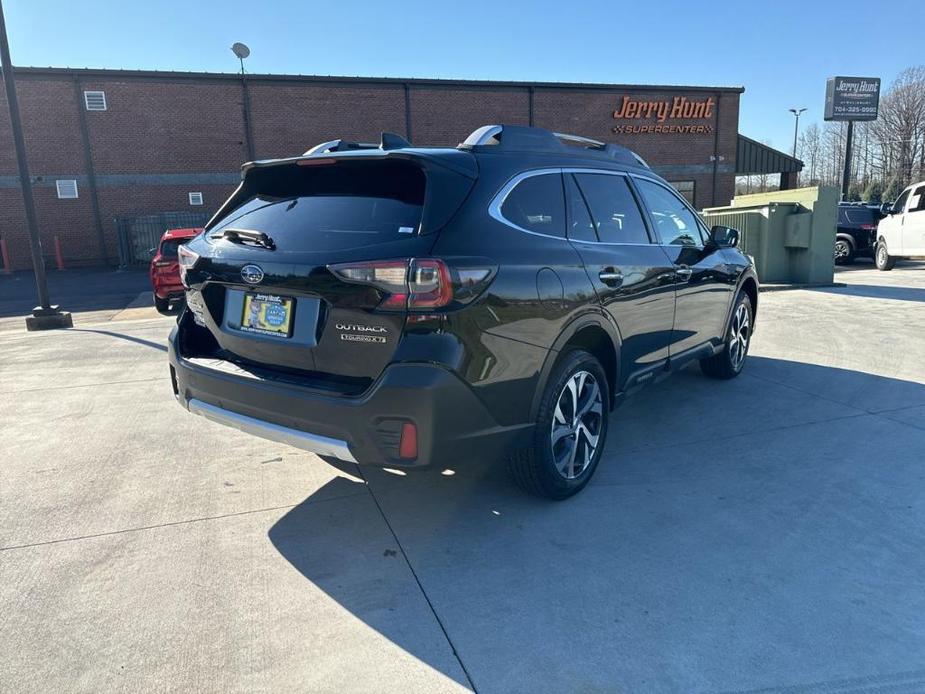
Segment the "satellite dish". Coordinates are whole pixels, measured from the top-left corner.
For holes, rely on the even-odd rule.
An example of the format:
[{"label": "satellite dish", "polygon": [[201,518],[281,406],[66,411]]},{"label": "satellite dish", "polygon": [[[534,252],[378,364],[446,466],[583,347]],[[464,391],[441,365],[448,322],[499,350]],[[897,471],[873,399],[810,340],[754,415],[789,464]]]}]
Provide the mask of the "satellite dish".
[{"label": "satellite dish", "polygon": [[235,42],[232,46],[231,49],[238,58],[242,60],[250,56],[250,50],[247,45],[239,42]]}]

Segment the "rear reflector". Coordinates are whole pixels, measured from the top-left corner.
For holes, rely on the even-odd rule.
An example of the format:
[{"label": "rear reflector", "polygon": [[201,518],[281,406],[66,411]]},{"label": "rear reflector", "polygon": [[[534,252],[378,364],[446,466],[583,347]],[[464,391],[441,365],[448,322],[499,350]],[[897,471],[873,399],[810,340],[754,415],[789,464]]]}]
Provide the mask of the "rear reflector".
[{"label": "rear reflector", "polygon": [[406,460],[412,460],[416,459],[418,455],[417,432],[415,424],[411,422],[405,422],[402,424],[399,448],[399,458]]}]

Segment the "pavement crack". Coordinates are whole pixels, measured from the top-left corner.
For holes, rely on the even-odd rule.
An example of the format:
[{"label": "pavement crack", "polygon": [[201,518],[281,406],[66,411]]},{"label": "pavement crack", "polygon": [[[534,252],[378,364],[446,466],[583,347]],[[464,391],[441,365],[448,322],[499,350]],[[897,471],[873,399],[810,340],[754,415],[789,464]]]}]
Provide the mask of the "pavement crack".
[{"label": "pavement crack", "polygon": [[[136,527],[44,541],[0,547],[0,552],[44,546],[117,535],[202,522],[249,515],[272,511],[290,510],[306,502],[296,504],[268,507],[212,516],[207,516]],[[313,505],[360,495],[362,490],[348,494],[339,495],[311,501]]]},{"label": "pavement crack", "polygon": [[41,387],[20,389],[18,390],[0,391],[0,394],[10,394],[47,391],[54,390],[74,389],[79,388],[104,386],[128,384],[170,380],[168,376],[161,376],[152,378],[93,383]]},{"label": "pavement crack", "polygon": [[470,689],[477,694],[478,691],[466,666],[443,621],[436,610],[409,558],[407,553],[385,513],[379,500],[365,476],[362,466],[358,466],[359,473],[365,484],[366,488],[396,544],[423,597],[434,617],[464,674]]}]

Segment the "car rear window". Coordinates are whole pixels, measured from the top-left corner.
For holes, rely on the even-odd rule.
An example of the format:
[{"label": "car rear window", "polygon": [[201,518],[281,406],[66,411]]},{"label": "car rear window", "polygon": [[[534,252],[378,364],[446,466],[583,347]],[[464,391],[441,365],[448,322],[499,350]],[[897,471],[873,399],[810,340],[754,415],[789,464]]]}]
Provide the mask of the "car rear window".
[{"label": "car rear window", "polygon": [[188,242],[191,239],[169,239],[161,242],[160,249],[161,257],[170,259],[177,258],[178,254],[178,247]]},{"label": "car rear window", "polygon": [[845,224],[859,225],[866,224],[873,224],[877,222],[878,218],[872,209],[866,207],[859,206],[855,207],[839,207],[839,219],[840,223]]},{"label": "car rear window", "polygon": [[410,237],[418,232],[422,216],[426,177],[419,168],[407,162],[393,162],[358,163],[340,162],[336,164],[287,167],[277,176],[264,177],[262,187],[209,231],[208,238],[213,240],[227,229],[263,232],[270,236],[280,251],[325,251],[376,245]]}]

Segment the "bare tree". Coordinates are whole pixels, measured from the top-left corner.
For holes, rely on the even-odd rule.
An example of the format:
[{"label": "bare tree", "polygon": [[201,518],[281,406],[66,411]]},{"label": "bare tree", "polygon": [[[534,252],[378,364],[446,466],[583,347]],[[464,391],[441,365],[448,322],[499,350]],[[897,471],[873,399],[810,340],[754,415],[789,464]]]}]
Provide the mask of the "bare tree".
[{"label": "bare tree", "polygon": [[881,99],[878,119],[873,125],[873,133],[880,151],[881,169],[884,178],[896,178],[906,186],[912,179],[925,173],[925,96],[925,65],[903,70]]}]

